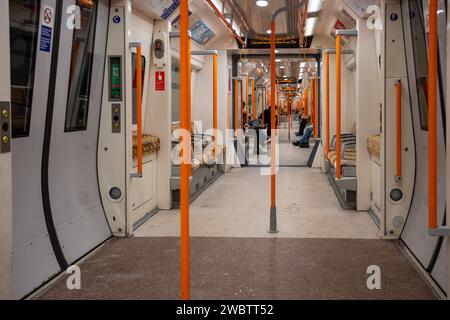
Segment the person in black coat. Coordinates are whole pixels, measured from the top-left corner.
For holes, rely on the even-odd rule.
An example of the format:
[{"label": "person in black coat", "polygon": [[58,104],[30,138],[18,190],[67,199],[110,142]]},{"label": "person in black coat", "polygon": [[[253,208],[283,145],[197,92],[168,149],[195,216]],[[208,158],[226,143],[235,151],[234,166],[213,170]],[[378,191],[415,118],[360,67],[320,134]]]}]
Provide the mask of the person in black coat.
[{"label": "person in black coat", "polygon": [[[272,129],[271,122],[271,116],[272,108],[269,106],[268,108],[264,110],[264,122],[265,128],[266,128],[268,133],[268,137],[271,137],[271,127]],[[259,117],[259,119],[261,119],[262,121],[263,115],[262,113]]]}]

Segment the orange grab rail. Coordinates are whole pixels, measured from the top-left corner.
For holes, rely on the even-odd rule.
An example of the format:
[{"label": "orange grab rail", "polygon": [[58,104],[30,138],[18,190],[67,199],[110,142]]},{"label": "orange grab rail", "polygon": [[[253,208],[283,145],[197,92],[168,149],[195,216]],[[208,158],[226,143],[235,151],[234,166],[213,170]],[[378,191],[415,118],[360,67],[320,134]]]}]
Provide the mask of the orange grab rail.
[{"label": "orange grab rail", "polygon": [[134,42],[129,45],[130,48],[136,48],[136,66],[134,71],[135,73],[136,100],[137,122],[137,133],[136,131],[137,139],[137,172],[131,174],[131,178],[143,178],[143,120],[142,97],[142,82],[143,84],[142,75],[142,51],[141,44],[137,42]]},{"label": "orange grab rail", "polygon": [[[181,253],[181,300],[190,300],[190,237],[189,214],[190,191],[189,182],[191,171],[191,137],[189,133],[183,137],[180,142],[183,146],[181,155],[182,159],[180,167],[180,176],[181,180],[180,191],[181,235],[180,239]],[[190,132],[190,84],[190,65],[191,61],[190,52],[190,41],[188,32],[189,26],[189,17],[188,0],[181,0],[180,3],[180,127],[186,132]]]},{"label": "orange grab rail", "polygon": [[319,82],[318,78],[315,78],[314,81],[314,91],[315,101],[315,111],[314,115],[315,115],[314,134],[315,138],[318,138],[319,132]]},{"label": "orange grab rail", "polygon": [[396,179],[400,180],[402,176],[402,85],[400,80],[395,84],[396,90],[396,124],[397,122],[396,129]]},{"label": "orange grab rail", "polygon": [[218,71],[217,58],[217,54],[213,54],[213,127],[214,151],[214,155],[216,160],[217,160],[218,152],[217,129],[218,131]]},{"label": "orange grab rail", "polygon": [[234,103],[235,101],[234,112],[234,123],[235,133],[236,135],[239,128],[239,118],[238,114],[239,110],[238,102],[239,104],[238,98],[239,94],[238,93],[238,82],[237,78],[234,82],[235,90]]},{"label": "orange grab rail", "polygon": [[248,125],[249,121],[249,103],[249,78],[250,77],[246,76],[246,95],[245,99],[246,107],[246,122]]},{"label": "orange grab rail", "polygon": [[341,180],[341,35],[337,35],[336,38],[336,158],[337,156],[336,163],[337,161],[336,170],[336,178]]},{"label": "orange grab rail", "polygon": [[255,80],[252,80],[252,103],[253,115],[253,119],[254,121],[257,117],[257,113],[256,98],[256,93]]},{"label": "orange grab rail", "polygon": [[138,170],[138,176],[141,177],[143,176],[143,121],[142,98],[142,50],[141,45],[137,45],[136,68],[136,91],[137,113],[137,154],[138,158],[137,162]]},{"label": "orange grab rail", "polygon": [[233,35],[241,44],[244,47],[246,47],[246,43],[242,39],[237,33],[231,25],[223,15],[217,8],[211,0],[205,0],[224,24],[227,28]]},{"label": "orange grab rail", "polygon": [[329,59],[329,53],[326,53],[325,57],[325,61],[326,83],[326,158],[329,159],[330,149],[330,91],[329,93],[330,87],[330,80]]},{"label": "orange grab rail", "polygon": [[429,165],[429,170],[428,174],[429,178],[429,229],[437,229],[438,225],[437,220],[437,71],[437,48],[438,44],[437,31],[437,0],[430,0],[429,7],[429,55],[428,94],[428,101],[429,113],[428,117],[429,135]]}]

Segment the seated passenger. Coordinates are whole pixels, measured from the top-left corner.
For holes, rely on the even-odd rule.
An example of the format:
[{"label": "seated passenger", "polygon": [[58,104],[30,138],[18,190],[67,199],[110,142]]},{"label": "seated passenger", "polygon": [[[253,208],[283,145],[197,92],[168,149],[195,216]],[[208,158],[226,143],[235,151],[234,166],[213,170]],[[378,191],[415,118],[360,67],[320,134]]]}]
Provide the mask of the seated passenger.
[{"label": "seated passenger", "polygon": [[297,146],[301,148],[308,148],[310,147],[310,143],[309,142],[314,132],[314,127],[311,123],[307,128],[306,126],[305,132],[301,139],[300,140],[293,143],[294,146]]},{"label": "seated passenger", "polygon": [[305,131],[305,129],[308,124],[308,120],[306,116],[304,114],[300,114],[299,117],[300,125],[299,130],[300,131],[296,133],[296,136],[303,136]]}]

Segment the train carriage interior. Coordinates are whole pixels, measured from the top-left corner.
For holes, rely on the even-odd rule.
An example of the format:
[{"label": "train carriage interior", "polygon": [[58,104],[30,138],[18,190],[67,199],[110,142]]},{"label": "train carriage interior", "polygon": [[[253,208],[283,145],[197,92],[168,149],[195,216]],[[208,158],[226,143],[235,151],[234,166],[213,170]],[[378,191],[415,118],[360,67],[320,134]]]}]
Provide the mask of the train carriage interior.
[{"label": "train carriage interior", "polygon": [[[450,19],[446,0],[9,0],[0,2],[0,38],[3,44],[0,49],[0,299],[72,300],[87,299],[201,299],[205,300],[308,299],[447,300],[450,281],[450,234],[446,204],[450,199],[446,125],[450,45]],[[69,288],[67,280],[74,272],[82,274],[79,288]],[[380,272],[381,285],[367,281],[372,273]]]}]

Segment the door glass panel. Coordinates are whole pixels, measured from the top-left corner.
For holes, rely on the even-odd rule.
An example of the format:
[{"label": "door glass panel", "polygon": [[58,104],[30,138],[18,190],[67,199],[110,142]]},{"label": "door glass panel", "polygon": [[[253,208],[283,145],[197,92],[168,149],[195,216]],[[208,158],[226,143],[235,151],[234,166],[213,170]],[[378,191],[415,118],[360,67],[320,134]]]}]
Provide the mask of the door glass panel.
[{"label": "door glass panel", "polygon": [[65,128],[65,132],[82,131],[87,129],[91,82],[94,51],[95,35],[97,15],[97,1],[84,1],[78,0],[76,4],[80,9],[80,28],[75,28],[73,37],[72,48],[71,67],[70,72],[68,101],[66,115]]},{"label": "door glass panel", "polygon": [[11,95],[12,117],[12,136],[16,138],[29,136],[34,80],[34,75],[39,28],[39,23],[40,1],[24,0],[9,0],[10,14],[10,21],[11,75]]},{"label": "door glass panel", "polygon": [[[132,53],[132,60],[133,80],[133,88],[132,92],[133,100],[133,125],[137,125],[137,103],[136,98],[137,84],[136,63],[136,59],[137,55],[136,53]],[[144,89],[145,70],[146,66],[146,60],[144,56],[141,56],[142,64],[141,74],[142,74],[142,86],[141,90],[142,94],[141,98],[143,97]]]},{"label": "door glass panel", "polygon": [[410,16],[414,59],[415,65],[417,88],[421,126],[422,130],[428,130],[428,103],[427,99],[428,93],[428,70],[427,47],[427,43],[425,26],[422,6],[420,0],[410,0]]}]

